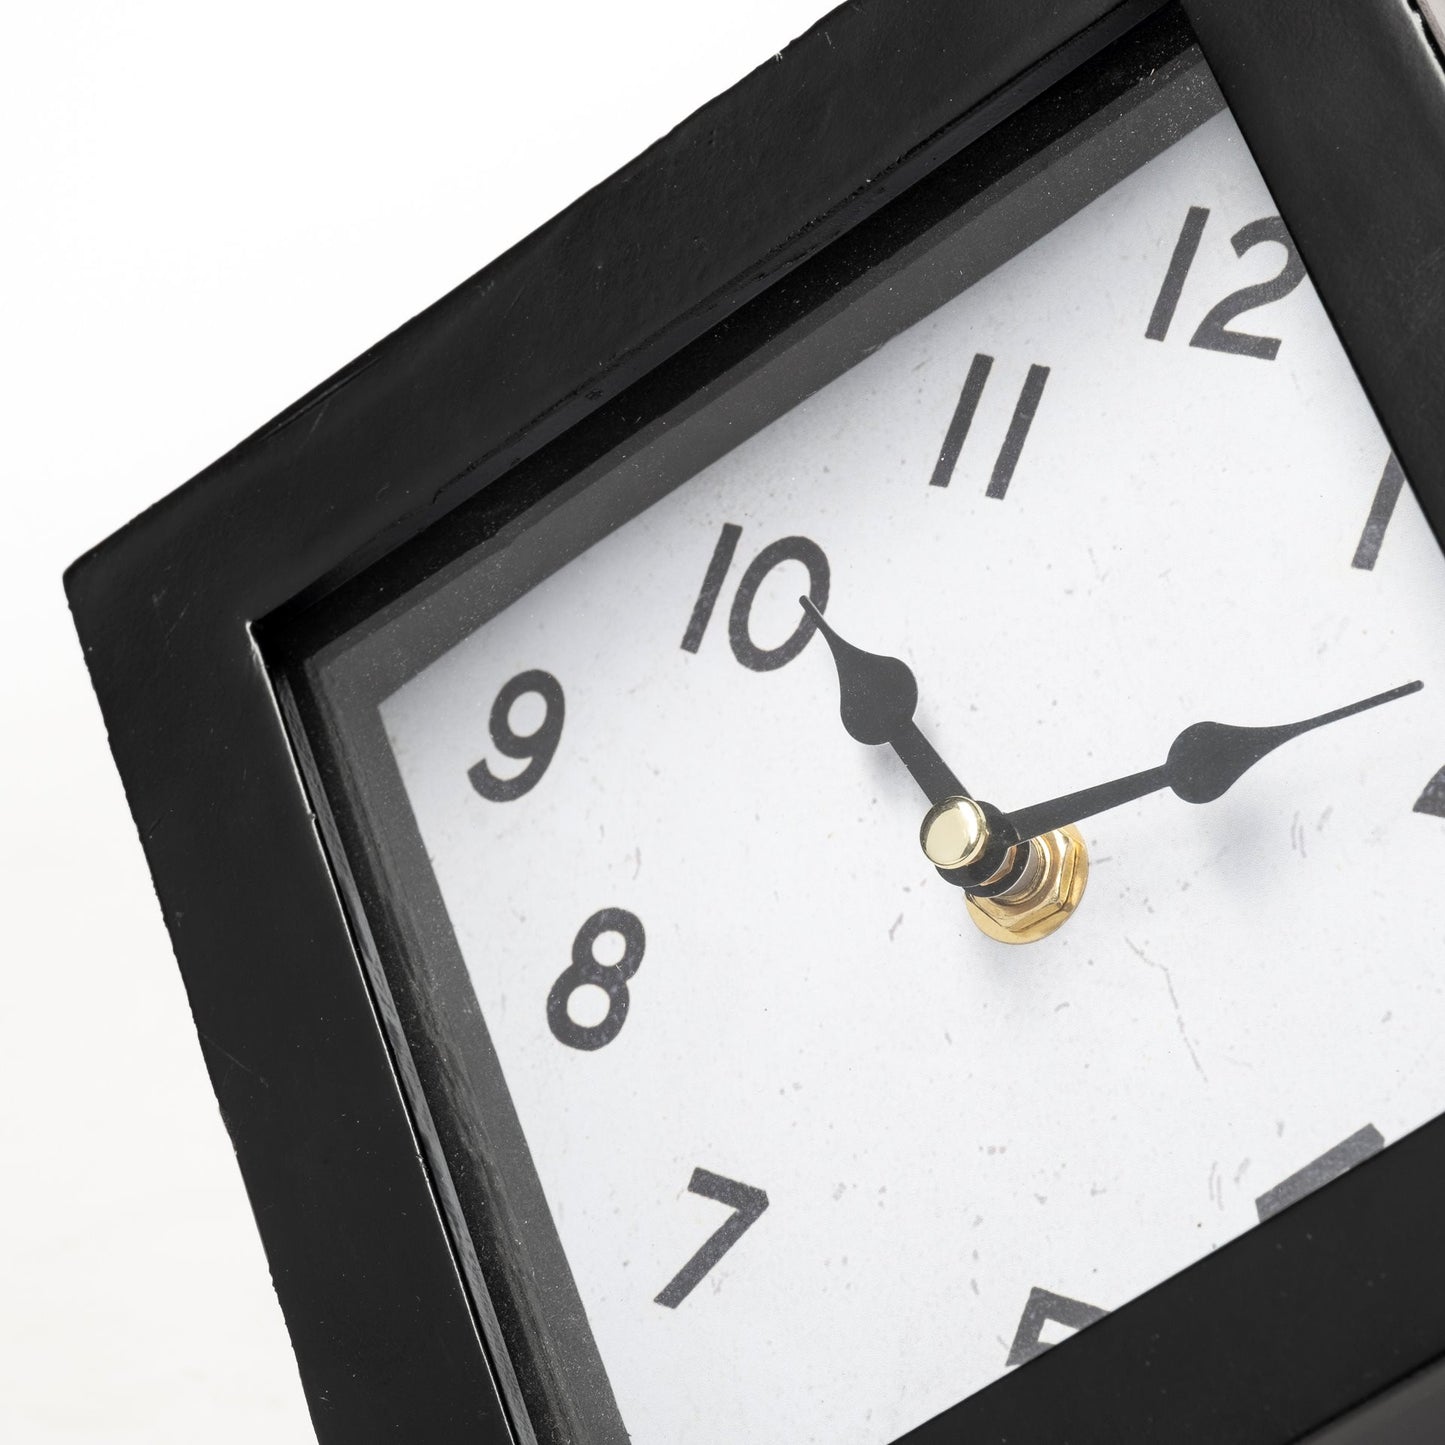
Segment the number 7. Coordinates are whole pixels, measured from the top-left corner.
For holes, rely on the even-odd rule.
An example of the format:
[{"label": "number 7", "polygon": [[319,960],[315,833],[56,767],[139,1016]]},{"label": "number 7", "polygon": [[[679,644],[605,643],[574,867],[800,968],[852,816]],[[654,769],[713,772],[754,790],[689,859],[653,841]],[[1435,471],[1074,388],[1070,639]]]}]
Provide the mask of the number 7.
[{"label": "number 7", "polygon": [[728,1179],[701,1168],[695,1168],[688,1187],[689,1192],[726,1204],[735,1211],[709,1238],[655,1299],[656,1303],[673,1310],[686,1298],[768,1207],[768,1197],[763,1190]]}]

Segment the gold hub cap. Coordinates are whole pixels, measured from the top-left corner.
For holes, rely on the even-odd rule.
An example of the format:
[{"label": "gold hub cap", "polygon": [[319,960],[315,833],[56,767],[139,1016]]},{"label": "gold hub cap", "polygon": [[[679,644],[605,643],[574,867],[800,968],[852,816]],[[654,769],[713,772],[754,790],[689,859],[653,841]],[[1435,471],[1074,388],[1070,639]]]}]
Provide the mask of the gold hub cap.
[{"label": "gold hub cap", "polygon": [[953,870],[970,865],[983,855],[988,841],[988,829],[982,810],[968,797],[951,797],[931,808],[925,817],[920,832],[920,840],[924,853],[935,866],[947,870]]},{"label": "gold hub cap", "polygon": [[[1012,944],[1033,942],[1052,934],[1066,922],[1081,901],[1088,877],[1088,854],[1083,838],[1072,825],[1017,845],[1029,851],[1017,881],[1006,891],[990,898],[965,894],[969,915],[980,930],[997,941]],[[991,837],[983,810],[971,799],[959,796],[946,799],[929,810],[920,829],[920,842],[925,855],[939,869],[950,871],[970,866],[984,856]],[[1002,878],[1013,869],[1018,849],[1010,849],[993,878]]]}]

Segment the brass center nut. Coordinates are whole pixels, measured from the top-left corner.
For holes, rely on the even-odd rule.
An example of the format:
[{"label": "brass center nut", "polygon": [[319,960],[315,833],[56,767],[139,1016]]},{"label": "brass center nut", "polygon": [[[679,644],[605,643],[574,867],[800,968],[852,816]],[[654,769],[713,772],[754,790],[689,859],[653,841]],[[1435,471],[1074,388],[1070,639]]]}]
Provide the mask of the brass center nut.
[{"label": "brass center nut", "polygon": [[1071,915],[1083,897],[1088,875],[1088,853],[1083,838],[1075,827],[1070,825],[1035,838],[1029,846],[1035,853],[1034,865],[1028,868],[1016,889],[992,898],[967,897],[967,906],[974,923],[983,933],[1000,942],[1014,944],[1032,942],[1054,933]]}]

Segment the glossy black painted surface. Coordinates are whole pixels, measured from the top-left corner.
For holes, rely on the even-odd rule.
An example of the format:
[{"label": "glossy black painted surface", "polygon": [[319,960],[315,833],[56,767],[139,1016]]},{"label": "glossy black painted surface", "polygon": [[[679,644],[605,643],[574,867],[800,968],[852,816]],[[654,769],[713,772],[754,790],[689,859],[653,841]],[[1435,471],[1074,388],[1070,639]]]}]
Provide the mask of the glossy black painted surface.
[{"label": "glossy black painted surface", "polygon": [[[394,1002],[368,980],[252,628],[276,612],[322,597],[546,445],[1031,98],[1153,7],[1096,0],[874,0],[844,7],[576,205],[76,564],[66,582],[113,746],[170,929],[219,1101],[234,1140],[322,1440],[504,1441],[512,1437],[483,1338],[495,1333],[468,1289],[467,1243],[449,1231],[397,1070],[380,1018]],[[919,1442],[1292,1441],[1445,1352],[1445,1254],[1436,1243],[1445,1192],[1445,1124],[1435,1123],[908,1437]],[[1417,14],[1400,0],[1186,0],[1185,8],[1437,534],[1445,513],[1445,425],[1438,399],[1445,349],[1445,88]]]}]

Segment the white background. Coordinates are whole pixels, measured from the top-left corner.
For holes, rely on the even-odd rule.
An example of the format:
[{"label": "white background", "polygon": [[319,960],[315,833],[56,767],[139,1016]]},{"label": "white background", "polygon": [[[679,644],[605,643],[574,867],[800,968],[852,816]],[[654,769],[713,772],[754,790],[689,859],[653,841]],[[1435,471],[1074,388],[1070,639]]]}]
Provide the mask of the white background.
[{"label": "white background", "polygon": [[0,477],[3,481],[3,881],[4,932],[0,1108],[0,1438],[17,1442],[307,1442],[313,1438],[284,1327],[61,592],[62,568],[380,337],[474,272],[782,46],[827,8],[825,0],[733,0],[728,6],[686,7],[664,0],[516,5],[255,0],[227,7],[147,0],[8,6],[0,65],[0,159],[5,188],[0,241]]}]

